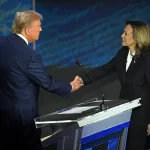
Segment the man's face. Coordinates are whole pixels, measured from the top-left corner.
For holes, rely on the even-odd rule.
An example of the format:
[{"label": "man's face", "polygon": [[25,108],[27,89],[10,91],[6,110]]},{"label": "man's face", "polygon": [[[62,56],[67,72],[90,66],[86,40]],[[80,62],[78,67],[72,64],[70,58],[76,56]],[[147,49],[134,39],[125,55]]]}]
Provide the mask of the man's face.
[{"label": "man's face", "polygon": [[39,39],[40,32],[42,31],[41,25],[41,21],[40,20],[36,20],[34,21],[33,22],[31,26],[30,25],[28,32],[29,30],[28,38],[28,42],[33,42]]},{"label": "man's face", "polygon": [[135,51],[136,42],[133,37],[133,29],[131,25],[126,25],[126,28],[125,26],[124,31],[122,35],[121,34],[122,40],[122,46],[127,46],[131,49],[134,49]]}]

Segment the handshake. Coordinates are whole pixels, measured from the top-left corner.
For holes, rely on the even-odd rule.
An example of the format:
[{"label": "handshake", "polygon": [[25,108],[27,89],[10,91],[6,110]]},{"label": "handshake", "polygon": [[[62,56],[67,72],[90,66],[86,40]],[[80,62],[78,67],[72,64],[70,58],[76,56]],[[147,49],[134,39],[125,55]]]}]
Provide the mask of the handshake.
[{"label": "handshake", "polygon": [[83,80],[78,76],[77,75],[71,83],[70,81],[70,86],[71,84],[72,88],[71,92],[73,92],[77,90],[84,85],[83,82]]}]

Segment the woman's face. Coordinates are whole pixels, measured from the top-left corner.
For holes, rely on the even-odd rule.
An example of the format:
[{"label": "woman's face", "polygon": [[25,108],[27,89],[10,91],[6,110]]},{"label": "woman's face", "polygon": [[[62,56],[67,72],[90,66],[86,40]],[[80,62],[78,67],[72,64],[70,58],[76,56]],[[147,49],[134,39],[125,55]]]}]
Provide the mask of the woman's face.
[{"label": "woman's face", "polygon": [[127,27],[124,28],[124,31],[122,35],[121,34],[122,42],[122,46],[127,46],[130,48],[128,49],[135,50],[136,42],[134,38],[133,37],[133,29],[131,25],[129,24],[125,26]]}]

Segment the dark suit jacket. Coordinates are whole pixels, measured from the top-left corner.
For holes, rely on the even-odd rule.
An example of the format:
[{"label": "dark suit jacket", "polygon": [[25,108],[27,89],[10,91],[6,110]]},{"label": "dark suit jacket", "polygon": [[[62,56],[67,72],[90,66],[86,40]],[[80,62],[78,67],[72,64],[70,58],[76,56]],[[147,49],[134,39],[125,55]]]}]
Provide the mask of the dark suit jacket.
[{"label": "dark suit jacket", "polygon": [[138,98],[142,98],[141,102],[142,106],[138,108],[133,111],[133,119],[132,119],[134,123],[132,125],[136,128],[144,126],[148,123],[150,123],[150,54],[148,54],[140,58],[135,61],[132,61],[127,71],[126,70],[126,63],[127,57],[129,50],[127,47],[122,47],[118,52],[116,56],[109,62],[108,63],[89,72],[90,75],[95,81],[113,72],[117,72],[117,75],[121,84],[120,98],[123,99],[127,99],[132,100]]},{"label": "dark suit jacket", "polygon": [[41,87],[48,91],[65,97],[71,92],[71,85],[67,83],[58,80],[54,80],[51,75],[50,77],[41,62],[41,58],[40,55],[26,44],[25,41],[15,34],[11,34],[5,37],[0,37],[0,113],[5,113],[6,112],[10,114],[12,119],[22,122],[24,124],[29,124],[33,122],[34,118],[38,117],[38,101],[39,87]]}]

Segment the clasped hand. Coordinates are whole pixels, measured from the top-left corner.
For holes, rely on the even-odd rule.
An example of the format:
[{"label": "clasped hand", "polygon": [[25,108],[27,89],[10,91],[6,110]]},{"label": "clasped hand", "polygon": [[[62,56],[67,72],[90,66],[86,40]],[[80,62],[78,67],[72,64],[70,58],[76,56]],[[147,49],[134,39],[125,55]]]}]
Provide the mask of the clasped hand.
[{"label": "clasped hand", "polygon": [[77,90],[84,85],[83,82],[83,80],[78,76],[77,75],[72,82],[70,82],[71,87],[72,85],[72,92],[76,91]]},{"label": "clasped hand", "polygon": [[150,136],[150,124],[148,124],[147,129],[147,135]]}]

